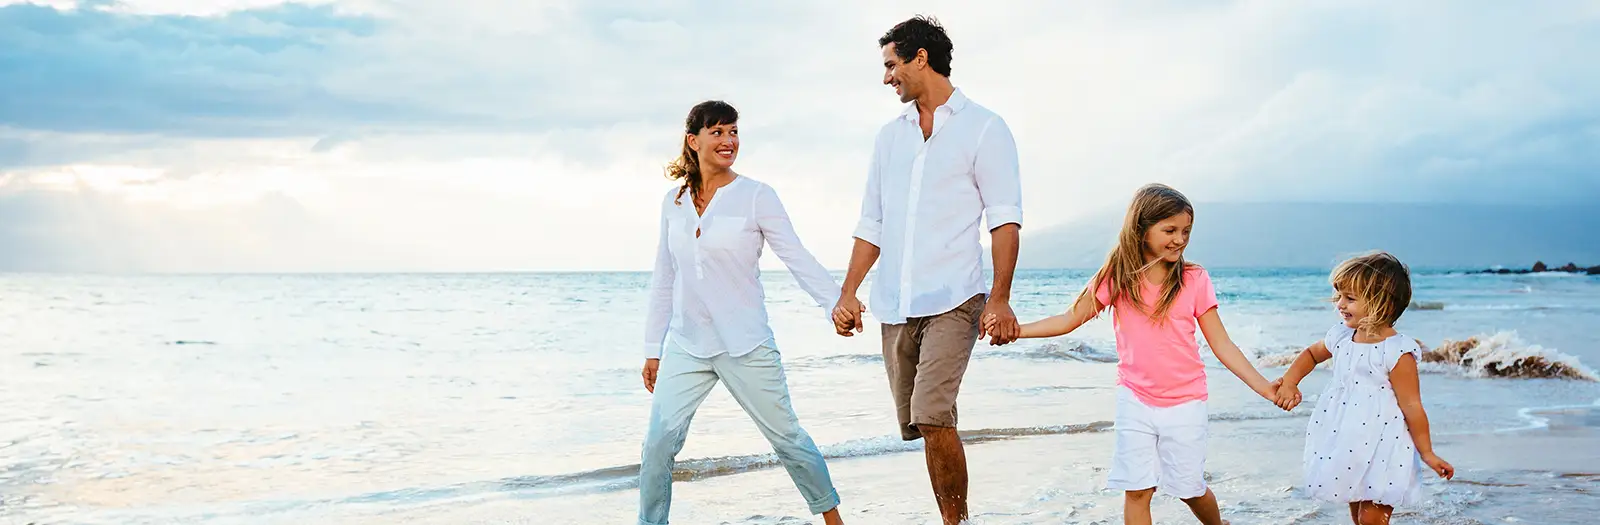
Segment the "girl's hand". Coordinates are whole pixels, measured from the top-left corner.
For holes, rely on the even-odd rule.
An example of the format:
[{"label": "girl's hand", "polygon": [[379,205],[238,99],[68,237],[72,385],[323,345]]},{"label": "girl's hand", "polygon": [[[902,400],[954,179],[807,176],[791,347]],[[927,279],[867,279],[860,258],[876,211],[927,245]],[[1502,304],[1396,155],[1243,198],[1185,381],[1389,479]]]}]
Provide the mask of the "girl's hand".
[{"label": "girl's hand", "polygon": [[1257,388],[1252,388],[1257,394],[1270,402],[1276,403],[1276,391],[1270,383],[1267,383]]},{"label": "girl's hand", "polygon": [[982,314],[984,320],[983,329],[980,333],[980,338],[989,337],[991,345],[1005,345],[1017,340],[1020,329],[1020,324],[1006,300],[992,298],[987,302]]},{"label": "girl's hand", "polygon": [[1275,403],[1284,410],[1289,411],[1296,407],[1302,400],[1301,394],[1296,384],[1288,383],[1284,383],[1281,379],[1274,382],[1277,386]]},{"label": "girl's hand", "polygon": [[660,362],[660,360],[655,358],[646,360],[642,370],[642,377],[644,385],[647,391],[653,394]]},{"label": "girl's hand", "polygon": [[1453,478],[1454,469],[1451,464],[1434,454],[1430,453],[1422,456],[1423,461],[1434,471],[1441,477],[1448,480]]}]

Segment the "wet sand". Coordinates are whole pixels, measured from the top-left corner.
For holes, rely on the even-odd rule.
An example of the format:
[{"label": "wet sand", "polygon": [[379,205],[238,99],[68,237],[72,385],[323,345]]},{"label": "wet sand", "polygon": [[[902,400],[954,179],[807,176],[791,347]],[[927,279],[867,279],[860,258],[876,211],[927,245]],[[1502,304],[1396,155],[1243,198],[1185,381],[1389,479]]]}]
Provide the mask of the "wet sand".
[{"label": "wet sand", "polygon": [[[1600,412],[1595,406],[1538,412],[1550,422],[1544,429],[1436,436],[1437,451],[1459,467],[1455,481],[1429,480],[1425,486],[1430,498],[1421,507],[1398,510],[1394,523],[1477,524],[1500,523],[1580,524],[1600,513]],[[973,524],[990,525],[1064,523],[1121,524],[1121,493],[1102,489],[1112,443],[1112,433],[1103,431],[1078,434],[1033,436],[969,444]],[[1346,507],[1300,499],[1292,490],[1299,480],[1304,417],[1213,422],[1207,476],[1229,519],[1235,524],[1347,524]],[[624,490],[595,494],[448,502],[380,514],[339,516],[340,523],[633,523],[638,492]],[[920,452],[910,452],[829,462],[842,496],[844,517],[851,523],[901,525],[938,523]],[[808,512],[782,469],[770,468],[729,476],[675,483],[673,523],[786,524],[822,523]],[[1194,523],[1186,507],[1175,498],[1161,496],[1153,508],[1158,523]]]}]

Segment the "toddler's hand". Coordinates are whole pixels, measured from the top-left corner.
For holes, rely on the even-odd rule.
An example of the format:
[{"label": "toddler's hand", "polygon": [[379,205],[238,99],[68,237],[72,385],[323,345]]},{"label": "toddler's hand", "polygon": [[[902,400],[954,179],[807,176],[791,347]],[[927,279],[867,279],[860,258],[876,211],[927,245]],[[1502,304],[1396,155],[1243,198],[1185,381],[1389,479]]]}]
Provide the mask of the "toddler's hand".
[{"label": "toddler's hand", "polygon": [[1275,403],[1284,410],[1289,411],[1296,407],[1301,402],[1302,397],[1297,385],[1289,384],[1284,384],[1281,379],[1274,382],[1276,389]]},{"label": "toddler's hand", "polygon": [[1449,463],[1436,455],[1432,453],[1422,456],[1423,461],[1434,471],[1441,477],[1447,479],[1453,479],[1454,470],[1453,466]]}]

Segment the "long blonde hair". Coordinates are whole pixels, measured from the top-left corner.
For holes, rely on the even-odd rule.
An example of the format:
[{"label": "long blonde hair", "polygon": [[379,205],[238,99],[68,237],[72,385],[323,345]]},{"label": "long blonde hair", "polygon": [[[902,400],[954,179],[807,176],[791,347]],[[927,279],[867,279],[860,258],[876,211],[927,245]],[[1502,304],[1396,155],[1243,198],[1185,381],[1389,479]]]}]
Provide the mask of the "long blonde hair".
[{"label": "long blonde hair", "polygon": [[1146,232],[1158,223],[1183,212],[1193,217],[1194,209],[1189,200],[1180,192],[1164,184],[1149,184],[1137,190],[1127,210],[1117,243],[1108,255],[1105,263],[1089,282],[1076,300],[1074,307],[1086,301],[1096,301],[1095,292],[1104,284],[1108,283],[1111,290],[1110,299],[1104,306],[1114,306],[1123,298],[1138,311],[1151,317],[1162,323],[1183,286],[1183,273],[1190,264],[1180,257],[1163,278],[1160,297],[1153,311],[1147,308],[1141,296],[1143,272],[1159,263],[1160,258],[1147,263],[1144,259]]}]

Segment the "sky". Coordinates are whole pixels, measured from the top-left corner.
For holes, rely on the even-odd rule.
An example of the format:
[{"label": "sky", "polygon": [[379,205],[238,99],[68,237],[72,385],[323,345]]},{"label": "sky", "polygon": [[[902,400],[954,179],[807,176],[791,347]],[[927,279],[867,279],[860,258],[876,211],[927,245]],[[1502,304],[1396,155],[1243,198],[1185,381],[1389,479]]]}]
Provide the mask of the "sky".
[{"label": "sky", "polygon": [[655,251],[659,197],[672,186],[661,168],[677,154],[687,108],[704,99],[724,99],[740,109],[743,145],[736,171],[776,187],[808,248],[832,269],[847,262],[874,133],[902,108],[883,84],[877,37],[915,13],[937,16],[955,42],[952,79],[969,97],[1003,115],[1017,139],[1023,171],[1025,234],[1125,204],[1133,188],[1151,181],[1172,184],[1198,202],[1280,202],[1583,203],[1600,198],[1600,69],[1584,65],[1600,52],[1600,1],[1412,1],[850,2],[442,0],[0,0],[0,270],[184,272],[614,270],[648,269]]}]

